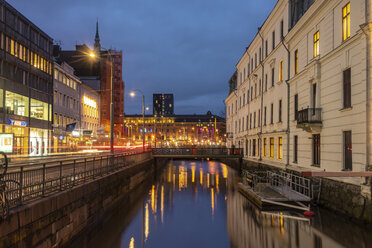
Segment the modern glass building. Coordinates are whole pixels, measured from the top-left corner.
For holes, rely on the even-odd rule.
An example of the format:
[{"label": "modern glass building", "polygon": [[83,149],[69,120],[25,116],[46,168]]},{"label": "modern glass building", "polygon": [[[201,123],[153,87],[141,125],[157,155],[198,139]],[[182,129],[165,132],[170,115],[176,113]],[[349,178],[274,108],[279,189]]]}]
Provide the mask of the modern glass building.
[{"label": "modern glass building", "polygon": [[52,52],[53,42],[51,38],[10,5],[4,1],[0,0],[0,143],[7,144],[0,148],[7,147],[7,151],[11,154],[26,155],[43,155],[50,152],[51,142],[53,87],[52,74]]}]

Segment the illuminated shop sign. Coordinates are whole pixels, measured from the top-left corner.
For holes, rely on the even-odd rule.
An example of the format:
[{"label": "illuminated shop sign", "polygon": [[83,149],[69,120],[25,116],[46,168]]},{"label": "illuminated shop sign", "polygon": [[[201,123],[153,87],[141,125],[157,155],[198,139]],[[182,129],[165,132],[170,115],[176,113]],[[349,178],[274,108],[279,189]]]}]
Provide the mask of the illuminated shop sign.
[{"label": "illuminated shop sign", "polygon": [[83,103],[91,107],[96,108],[97,108],[97,104],[95,100],[84,95],[83,98]]},{"label": "illuminated shop sign", "polygon": [[27,126],[27,122],[26,121],[22,121],[11,119],[9,119],[8,122],[9,125],[16,126],[20,126],[25,127]]},{"label": "illuminated shop sign", "polygon": [[13,151],[13,134],[0,134],[0,151],[3,152],[8,153],[12,153]]}]

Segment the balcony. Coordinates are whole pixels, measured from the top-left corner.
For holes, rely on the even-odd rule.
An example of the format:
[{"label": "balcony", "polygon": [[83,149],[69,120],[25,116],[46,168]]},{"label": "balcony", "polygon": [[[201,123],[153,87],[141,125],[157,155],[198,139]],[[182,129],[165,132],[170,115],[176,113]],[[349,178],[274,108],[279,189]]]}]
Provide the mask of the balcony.
[{"label": "balcony", "polygon": [[318,132],[321,130],[322,124],[322,109],[320,108],[308,108],[306,109],[300,110],[298,113],[297,124],[297,128],[301,128],[306,131],[309,132]]}]

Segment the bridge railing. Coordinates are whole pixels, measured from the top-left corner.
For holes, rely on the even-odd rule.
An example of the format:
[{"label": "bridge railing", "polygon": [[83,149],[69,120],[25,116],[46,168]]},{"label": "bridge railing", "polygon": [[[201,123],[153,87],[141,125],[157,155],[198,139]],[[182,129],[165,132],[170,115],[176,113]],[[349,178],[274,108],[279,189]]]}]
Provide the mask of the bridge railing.
[{"label": "bridge railing", "polygon": [[34,165],[17,166],[9,167],[8,171],[3,180],[6,182],[5,194],[10,208],[18,206],[52,194],[61,191],[71,188],[75,186],[105,175],[130,165],[129,161],[125,160],[127,156],[143,153],[142,149],[138,151],[127,152],[119,154],[99,156],[53,162]]},{"label": "bridge railing", "polygon": [[238,148],[199,148],[195,147],[197,148],[153,148],[152,150],[152,154],[155,155],[165,155],[174,156],[178,155],[180,156],[184,155],[191,156],[195,155],[196,156],[229,156],[236,155],[234,156],[243,155],[243,153],[242,149]]}]

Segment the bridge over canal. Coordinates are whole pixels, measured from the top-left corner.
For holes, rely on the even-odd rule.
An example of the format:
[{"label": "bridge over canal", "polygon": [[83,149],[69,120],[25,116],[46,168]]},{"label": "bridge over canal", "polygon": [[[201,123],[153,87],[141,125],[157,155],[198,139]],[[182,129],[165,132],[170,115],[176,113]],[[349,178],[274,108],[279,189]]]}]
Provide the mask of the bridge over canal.
[{"label": "bridge over canal", "polygon": [[239,148],[152,148],[152,154],[154,158],[169,158],[192,159],[217,159],[236,158],[241,160],[243,157],[243,150]]}]

